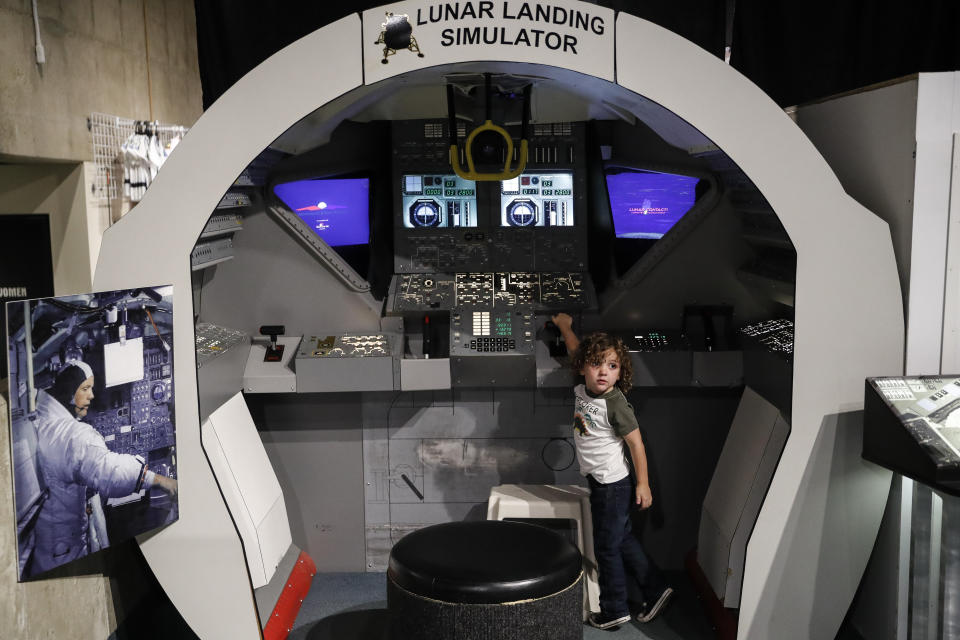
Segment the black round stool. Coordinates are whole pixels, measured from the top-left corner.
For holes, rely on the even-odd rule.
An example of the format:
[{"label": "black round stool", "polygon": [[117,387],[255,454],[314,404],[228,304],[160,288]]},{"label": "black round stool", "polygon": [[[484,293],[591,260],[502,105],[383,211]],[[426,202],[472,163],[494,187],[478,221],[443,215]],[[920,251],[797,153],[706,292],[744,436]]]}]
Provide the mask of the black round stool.
[{"label": "black round stool", "polygon": [[582,561],[580,551],[559,533],[533,524],[499,521],[475,521],[432,525],[406,535],[391,550],[387,575],[390,640],[582,640]]}]

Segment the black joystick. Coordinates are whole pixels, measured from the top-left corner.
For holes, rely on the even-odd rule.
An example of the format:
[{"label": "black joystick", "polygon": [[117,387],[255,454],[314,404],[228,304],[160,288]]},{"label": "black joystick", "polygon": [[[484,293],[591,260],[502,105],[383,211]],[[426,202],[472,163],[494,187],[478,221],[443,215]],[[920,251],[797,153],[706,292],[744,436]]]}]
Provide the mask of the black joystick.
[{"label": "black joystick", "polygon": [[565,342],[562,339],[560,330],[552,321],[547,320],[540,334],[541,339],[546,343],[551,357],[558,358],[566,356],[568,352]]},{"label": "black joystick", "polygon": [[260,335],[270,336],[270,344],[267,348],[264,357],[264,362],[280,362],[284,351],[284,345],[278,344],[277,340],[278,336],[285,334],[285,325],[264,325],[260,327]]}]

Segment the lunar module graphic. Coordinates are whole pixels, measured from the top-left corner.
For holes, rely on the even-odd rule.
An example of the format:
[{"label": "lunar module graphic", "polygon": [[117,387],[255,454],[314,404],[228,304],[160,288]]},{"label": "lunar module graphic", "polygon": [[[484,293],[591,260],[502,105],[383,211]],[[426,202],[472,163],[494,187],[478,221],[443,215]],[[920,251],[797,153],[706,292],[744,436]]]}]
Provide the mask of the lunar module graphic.
[{"label": "lunar module graphic", "polygon": [[398,50],[405,49],[417,53],[418,57],[425,57],[420,50],[416,40],[412,35],[413,29],[406,14],[394,14],[386,11],[386,22],[380,24],[383,29],[374,44],[384,44],[382,64],[387,64],[389,56],[396,54]]}]

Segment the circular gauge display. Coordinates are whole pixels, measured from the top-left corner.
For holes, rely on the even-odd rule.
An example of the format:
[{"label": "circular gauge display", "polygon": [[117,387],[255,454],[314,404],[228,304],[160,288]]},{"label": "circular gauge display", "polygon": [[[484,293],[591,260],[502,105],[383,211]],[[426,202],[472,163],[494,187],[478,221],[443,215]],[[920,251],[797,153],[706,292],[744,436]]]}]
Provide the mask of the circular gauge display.
[{"label": "circular gauge display", "polygon": [[409,212],[410,223],[415,227],[439,227],[442,220],[441,208],[439,203],[431,199],[418,199],[410,205]]},{"label": "circular gauge display", "polygon": [[512,226],[518,226],[522,227],[535,225],[537,221],[537,206],[531,199],[522,198],[511,201],[507,208],[507,215],[508,223]]},{"label": "circular gauge display", "polygon": [[168,397],[168,390],[165,384],[161,382],[158,382],[152,387],[151,392],[151,396],[153,400],[157,403],[161,403],[167,401]]}]

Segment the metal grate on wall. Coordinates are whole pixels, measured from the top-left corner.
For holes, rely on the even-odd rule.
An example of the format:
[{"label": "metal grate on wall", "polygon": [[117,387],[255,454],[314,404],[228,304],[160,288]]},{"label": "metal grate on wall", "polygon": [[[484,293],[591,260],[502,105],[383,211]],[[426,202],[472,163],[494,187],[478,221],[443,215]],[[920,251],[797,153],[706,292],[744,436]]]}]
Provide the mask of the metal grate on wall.
[{"label": "metal grate on wall", "polygon": [[142,121],[96,112],[87,117],[87,126],[90,133],[95,168],[94,195],[101,204],[107,204],[123,195],[123,170],[122,145],[142,127],[146,127],[157,136],[161,145],[166,148],[176,137],[182,137],[189,128],[179,125]]}]

